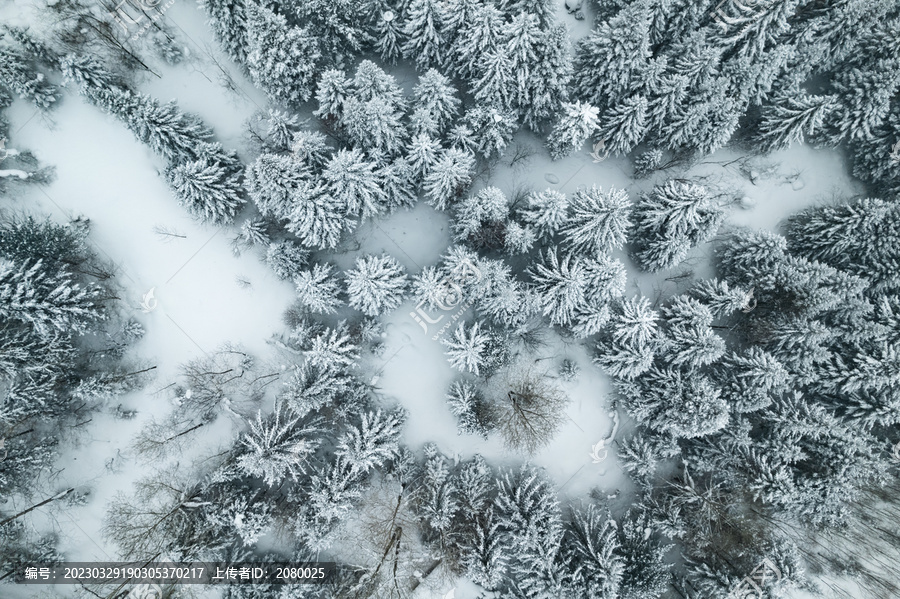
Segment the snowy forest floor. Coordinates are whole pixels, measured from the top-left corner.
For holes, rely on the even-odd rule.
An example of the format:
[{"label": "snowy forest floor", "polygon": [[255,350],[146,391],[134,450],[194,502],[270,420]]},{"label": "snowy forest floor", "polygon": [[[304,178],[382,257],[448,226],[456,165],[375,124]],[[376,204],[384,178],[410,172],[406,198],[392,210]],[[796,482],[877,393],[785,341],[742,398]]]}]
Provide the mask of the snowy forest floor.
[{"label": "snowy forest floor", "polygon": [[[31,149],[42,163],[56,166],[57,177],[51,185],[25,189],[12,208],[46,213],[62,223],[80,214],[91,220],[94,249],[116,263],[124,300],[147,331],[133,351],[157,369],[154,382],[126,398],[122,407],[139,411],[133,420],[116,419],[113,404],[82,426],[76,445],[63,452],[50,484],[91,491],[86,504],[58,509],[52,505],[38,510],[45,526],[60,532],[62,550],[70,561],[113,561],[116,552],[99,533],[107,504],[116,492],[126,491],[144,472],[129,450],[134,435],[152,417],[162,417],[171,407],[161,389],[177,378],[179,365],[229,342],[240,344],[262,361],[272,358],[271,335],[284,329],[282,315],[294,299],[293,285],[275,278],[254,250],[235,257],[229,244],[237,228],[197,224],[175,201],[159,175],[163,163],[113,119],[69,93],[48,121],[22,100],[8,110],[16,144]],[[749,158],[726,148],[684,172],[671,168],[645,180],[633,180],[627,159],[592,160],[589,147],[564,160],[552,163],[537,137],[521,132],[491,175],[476,182],[471,192],[489,183],[513,198],[518,190],[552,188],[568,193],[589,185],[624,188],[632,198],[668,177],[703,178],[708,185],[733,202],[725,225],[777,230],[782,218],[809,205],[853,197],[862,191],[838,152],[800,146],[765,157]],[[446,407],[445,392],[454,375],[439,344],[410,317],[414,302],[409,301],[383,319],[386,332],[384,353],[360,365],[367,380],[374,380],[382,395],[400,403],[410,412],[403,438],[414,449],[433,441],[443,452],[467,457],[479,453],[494,464],[516,464],[527,457],[508,453],[497,440],[458,435],[454,418]],[[267,104],[264,98],[218,50],[194,2],[177,2],[164,14],[190,50],[182,65],[152,64],[161,77],[147,76],[140,89],[162,100],[176,97],[181,108],[201,115],[225,146],[246,154],[245,121]],[[604,462],[596,465],[590,456],[591,446],[611,432],[609,379],[591,363],[585,347],[554,338],[543,352],[553,361],[545,367],[554,374],[565,357],[581,366],[577,380],[562,384],[571,397],[567,421],[552,443],[530,459],[552,478],[563,495],[576,500],[595,488],[628,502],[630,483],[616,463],[614,448]],[[361,225],[336,261],[347,268],[358,254],[387,252],[414,274],[437,261],[450,242],[447,216],[421,203],[414,209]],[[629,295],[638,291],[654,299],[683,287],[692,279],[641,274],[623,252],[616,256],[629,267]],[[705,244],[677,269],[706,276],[712,250]],[[235,433],[234,426],[222,420],[204,438],[224,445]],[[152,287],[159,306],[142,314],[140,300]],[[575,36],[586,33],[591,18],[579,23],[563,13]],[[534,153],[517,165],[508,164],[517,147]],[[442,596],[451,588],[431,589],[422,586],[418,596]],[[30,589],[6,587],[12,598],[26,596]],[[397,72],[400,85],[409,86],[413,74]],[[455,599],[475,597],[459,587]],[[629,427],[623,413],[622,436]]]}]

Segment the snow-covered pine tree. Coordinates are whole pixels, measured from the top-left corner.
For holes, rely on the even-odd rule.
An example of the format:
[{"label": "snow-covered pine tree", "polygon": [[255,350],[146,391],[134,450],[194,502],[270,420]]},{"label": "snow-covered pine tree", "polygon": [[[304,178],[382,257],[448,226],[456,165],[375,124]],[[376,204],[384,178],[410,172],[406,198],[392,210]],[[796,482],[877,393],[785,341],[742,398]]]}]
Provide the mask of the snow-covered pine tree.
[{"label": "snow-covered pine tree", "polygon": [[470,91],[479,105],[488,106],[501,111],[512,111],[518,90],[515,71],[513,69],[513,62],[504,46],[499,46],[484,54],[477,67],[476,76],[471,80]]},{"label": "snow-covered pine tree", "polygon": [[171,166],[166,170],[166,179],[178,198],[180,204],[184,206],[194,215],[202,220],[218,223],[230,223],[244,202],[241,180],[244,172],[244,167],[234,150],[226,151],[220,143],[200,143],[193,149],[198,159]]},{"label": "snow-covered pine tree", "polygon": [[543,314],[549,316],[551,324],[565,326],[572,324],[577,312],[585,305],[585,295],[588,291],[589,281],[584,262],[577,256],[565,255],[560,258],[556,247],[550,247],[543,254],[542,260],[528,271],[541,303]]},{"label": "snow-covered pine tree", "polygon": [[368,255],[356,259],[355,268],[345,272],[349,305],[369,316],[378,316],[395,309],[402,303],[408,286],[408,279],[403,268],[395,258],[385,254],[380,256]]},{"label": "snow-covered pine tree", "polygon": [[531,81],[533,69],[539,58],[539,47],[545,40],[541,30],[538,17],[530,12],[521,12],[513,15],[510,21],[506,23],[502,32],[503,43],[502,48],[510,60],[510,68],[515,86],[515,92],[511,99],[513,105],[520,109],[529,105],[532,101],[531,92]]},{"label": "snow-covered pine tree", "polygon": [[317,411],[341,397],[349,393],[356,383],[352,376],[347,373],[346,369],[336,364],[324,365],[315,364],[309,361],[305,361],[295,366],[284,386],[279,397],[287,404],[291,411],[302,417],[311,412]]},{"label": "snow-covered pine tree", "polygon": [[499,109],[489,105],[477,104],[465,113],[465,122],[472,134],[475,146],[480,154],[488,159],[495,155],[499,156],[512,139],[518,127],[517,117],[514,111]]},{"label": "snow-covered pine tree", "polygon": [[559,544],[564,532],[559,503],[553,486],[540,471],[533,466],[525,464],[517,471],[507,471],[502,473],[498,481],[498,492],[494,503],[503,543],[512,567],[522,566],[522,559],[552,553]]},{"label": "snow-covered pine tree", "polygon": [[417,191],[414,179],[413,169],[407,157],[401,156],[380,167],[376,174],[381,183],[386,199],[386,209],[390,212],[400,207],[412,208],[417,202]]},{"label": "snow-covered pine tree", "polygon": [[690,250],[714,236],[723,217],[723,210],[715,204],[706,187],[687,181],[671,180],[654,188],[650,194],[643,196],[634,209],[636,246],[635,258],[643,269],[653,272],[674,266],[684,259]]},{"label": "snow-covered pine tree", "polygon": [[454,67],[453,72],[463,80],[468,80],[480,73],[485,56],[492,52],[500,45],[502,38],[503,16],[493,4],[486,3],[477,5],[471,18],[462,25],[460,32],[456,37],[450,51]]},{"label": "snow-covered pine tree", "polygon": [[458,42],[463,30],[473,19],[476,12],[482,5],[479,0],[448,0],[440,4],[441,30],[445,45],[445,51],[447,55],[443,64],[445,73],[457,75],[457,65],[453,53],[453,49]]},{"label": "snow-covered pine tree", "polygon": [[599,110],[594,106],[580,102],[564,103],[560,114],[547,140],[547,146],[551,156],[556,161],[580,149],[599,126]]},{"label": "snow-covered pine tree", "polygon": [[351,57],[359,56],[372,42],[369,32],[372,15],[371,2],[354,2],[343,0],[336,2],[332,0],[289,0],[280,4],[288,11],[292,13],[290,21],[304,25],[318,40],[323,54],[329,63],[336,64],[348,62]]},{"label": "snow-covered pine tree", "polygon": [[90,323],[100,320],[103,316],[97,301],[101,291],[99,287],[83,287],[74,281],[72,276],[63,269],[47,269],[41,260],[28,260],[18,263],[5,259],[0,259],[0,318],[28,324],[41,335],[51,337],[54,331],[72,331],[78,333],[86,331]]},{"label": "snow-covered pine tree", "polygon": [[243,0],[200,0],[199,5],[207,14],[209,18],[208,22],[218,40],[223,46],[228,54],[239,63],[245,63],[247,55],[247,36],[246,32],[247,14],[247,3]]},{"label": "snow-covered pine tree", "polygon": [[475,385],[463,380],[456,380],[451,384],[447,394],[447,400],[450,411],[456,418],[459,434],[465,434],[477,435],[486,439],[492,427],[489,410],[484,398]]},{"label": "snow-covered pine tree", "polygon": [[344,368],[354,365],[359,359],[360,349],[352,339],[345,321],[340,321],[336,328],[325,328],[311,338],[307,348],[302,352],[311,365],[318,367],[331,367]]},{"label": "snow-covered pine tree", "polygon": [[358,422],[353,423],[338,441],[335,455],[347,461],[352,472],[365,474],[397,455],[399,449],[400,433],[407,416],[402,409],[386,412],[379,410],[360,413]]},{"label": "snow-covered pine tree", "polygon": [[42,110],[48,110],[59,98],[59,90],[47,80],[43,73],[39,72],[24,55],[8,47],[0,46],[0,83],[22,98],[29,101]]},{"label": "snow-covered pine tree", "polygon": [[550,119],[568,97],[568,87],[572,76],[571,43],[565,24],[555,24],[542,33],[542,37],[537,46],[537,59],[530,72],[527,84],[529,90],[527,94],[528,103],[519,106],[522,116],[522,123],[534,131],[541,131],[544,123]]},{"label": "snow-covered pine tree", "polygon": [[614,154],[627,154],[642,141],[647,130],[647,119],[648,103],[644,95],[635,95],[624,99],[609,108],[601,120],[602,124],[595,133],[595,138],[604,141],[606,150]]},{"label": "snow-covered pine tree", "polygon": [[624,569],[623,559],[615,552],[619,548],[616,523],[608,514],[604,515],[595,505],[589,505],[584,509],[574,511],[572,521],[566,525],[565,536],[562,542],[562,556],[568,576],[572,577],[567,582],[578,596],[600,599],[616,599],[619,595],[619,587]]},{"label": "snow-covered pine tree", "polygon": [[328,69],[322,73],[319,79],[315,95],[318,106],[313,114],[319,118],[328,126],[340,125],[344,110],[344,104],[351,91],[351,82],[344,71],[336,69]]},{"label": "snow-covered pine tree", "polygon": [[418,518],[423,525],[423,535],[425,542],[444,549],[450,544],[456,515],[459,507],[456,477],[451,475],[447,458],[439,452],[435,445],[427,444],[424,449],[425,460],[418,478],[418,485],[415,489],[413,500]]},{"label": "snow-covered pine tree", "polygon": [[288,155],[262,153],[247,169],[245,174],[244,185],[248,195],[263,216],[278,219],[286,219],[293,206],[293,200],[292,195],[294,190],[305,183],[310,174],[303,164]]},{"label": "snow-covered pine tree", "polygon": [[513,220],[508,220],[505,225],[504,240],[504,251],[510,255],[526,254],[530,252],[537,239],[536,233],[530,226],[521,224]]},{"label": "snow-covered pine tree", "polygon": [[627,241],[626,235],[631,225],[631,204],[625,191],[613,188],[604,192],[601,187],[594,186],[590,188],[576,191],[571,201],[568,219],[558,232],[566,245],[574,251],[594,255],[621,249]]},{"label": "snow-covered pine tree", "polygon": [[466,569],[467,576],[474,582],[490,590],[499,589],[505,579],[510,557],[504,544],[499,522],[492,507],[488,509],[484,514],[473,520],[473,526],[470,537],[466,539],[462,562]]},{"label": "snow-covered pine tree", "polygon": [[429,204],[440,210],[446,209],[450,203],[463,194],[471,182],[474,175],[475,163],[475,157],[469,152],[451,148],[442,151],[440,155],[425,177],[422,186]]},{"label": "snow-covered pine tree", "polygon": [[662,309],[668,329],[662,352],[667,363],[694,369],[709,365],[718,361],[725,354],[725,341],[712,330],[713,315],[710,308],[691,297],[680,295],[672,299],[671,303]]},{"label": "snow-covered pine tree", "polygon": [[431,172],[431,168],[437,162],[442,150],[440,142],[428,133],[422,132],[413,135],[407,146],[406,155],[409,161],[412,173],[416,180],[420,181]]},{"label": "snow-covered pine tree", "polygon": [[672,546],[662,544],[654,537],[649,516],[644,512],[629,511],[620,523],[617,532],[619,546],[615,552],[621,556],[624,567],[620,583],[620,598],[625,599],[643,599],[649,597],[660,597],[670,585],[670,565],[664,557]]},{"label": "snow-covered pine tree", "polygon": [[570,208],[570,203],[567,197],[561,192],[549,188],[538,193],[533,192],[528,195],[526,207],[522,209],[522,217],[525,222],[532,226],[540,237],[545,240],[552,238],[567,221]]},{"label": "snow-covered pine tree", "polygon": [[306,27],[289,26],[285,17],[262,6],[251,3],[246,6],[246,64],[249,74],[256,85],[263,89],[273,102],[294,106],[307,101],[312,95],[314,81],[321,58],[317,40]]},{"label": "snow-covered pine tree", "polygon": [[265,141],[267,148],[274,152],[283,152],[290,149],[293,141],[294,136],[297,132],[300,122],[297,115],[289,112],[270,108],[266,116],[259,119],[267,122]]},{"label": "snow-covered pine tree", "polygon": [[441,4],[436,0],[411,0],[406,11],[406,20],[403,30],[406,39],[402,48],[405,57],[414,61],[419,71],[435,67],[440,67],[445,61],[446,44],[441,29],[442,15]]},{"label": "snow-covered pine tree", "polygon": [[355,222],[346,215],[346,206],[339,200],[330,195],[321,184],[302,183],[292,192],[290,198],[291,203],[290,212],[285,216],[288,220],[285,229],[298,236],[305,247],[323,249],[336,247],[344,230],[352,230]]},{"label": "snow-covered pine tree", "polygon": [[283,240],[269,244],[266,253],[266,263],[273,271],[279,279],[286,280],[292,280],[300,274],[307,265],[310,253],[309,250],[304,249],[294,242],[290,240]]},{"label": "snow-covered pine tree", "polygon": [[312,270],[301,270],[294,279],[297,292],[297,300],[301,307],[314,313],[329,314],[336,314],[336,309],[341,303],[338,297],[339,289],[338,284],[333,274],[333,266],[323,263],[313,264]]},{"label": "snow-covered pine tree", "polygon": [[451,366],[463,372],[469,372],[478,375],[491,369],[494,360],[491,354],[493,340],[490,333],[483,330],[480,321],[475,321],[471,327],[466,328],[464,323],[460,323],[456,329],[451,339],[442,339],[441,341],[447,348],[446,355]]},{"label": "snow-covered pine tree", "polygon": [[419,77],[418,83],[413,89],[413,106],[424,108],[427,113],[436,123],[438,135],[443,133],[456,118],[460,107],[461,102],[457,97],[457,91],[448,78],[435,69],[430,69]]},{"label": "snow-covered pine tree", "polygon": [[390,157],[396,156],[402,147],[406,132],[405,128],[402,123],[402,114],[396,109],[391,101],[381,96],[377,96],[363,102],[355,97],[347,98],[344,104],[343,124],[351,144],[368,152],[380,152]]},{"label": "snow-covered pine tree", "polygon": [[871,279],[876,289],[897,289],[900,285],[897,266],[900,261],[900,223],[900,212],[895,203],[877,199],[864,198],[834,206],[809,208],[791,217],[788,222],[788,246],[795,252],[810,260],[820,261],[853,274]]},{"label": "snow-covered pine tree", "polygon": [[308,469],[307,462],[311,459],[319,444],[318,434],[321,429],[322,422],[316,418],[305,419],[288,411],[281,402],[276,401],[273,413],[264,417],[260,410],[255,421],[249,421],[250,430],[241,440],[245,450],[237,459],[237,466],[249,476],[262,478],[264,483],[270,487],[278,485],[288,477],[295,480]]},{"label": "snow-covered pine tree", "polygon": [[399,14],[395,10],[388,8],[380,13],[376,18],[375,35],[375,47],[382,61],[389,64],[394,65],[402,53],[402,45],[406,40]]},{"label": "snow-covered pine tree", "polygon": [[794,142],[801,142],[805,139],[813,137],[835,107],[835,97],[831,95],[815,95],[800,93],[781,94],[762,107],[757,133],[761,146],[769,151],[791,146]]},{"label": "snow-covered pine tree", "polygon": [[634,3],[617,12],[610,19],[600,22],[590,34],[579,41],[576,47],[572,82],[576,97],[599,108],[603,113],[609,107],[623,100],[644,83],[642,76],[652,55],[649,40],[649,15],[645,3]]},{"label": "snow-covered pine tree", "polygon": [[366,218],[374,216],[383,211],[387,199],[376,174],[377,163],[368,159],[358,148],[338,150],[327,163],[321,175],[321,180],[326,194],[340,206],[346,215]]},{"label": "snow-covered pine tree", "polygon": [[212,131],[195,115],[182,112],[173,101],[163,104],[147,95],[134,93],[120,88],[112,88],[108,90],[95,90],[88,95],[94,102],[121,120],[139,141],[146,144],[155,152],[170,162],[198,158],[196,151],[198,145],[212,137]]},{"label": "snow-covered pine tree", "polygon": [[321,132],[302,129],[294,133],[290,145],[291,154],[299,160],[301,164],[306,165],[313,169],[317,169],[323,166],[327,161],[329,154],[329,147],[326,141],[326,136]]},{"label": "snow-covered pine tree", "polygon": [[504,193],[496,187],[489,186],[479,190],[476,194],[467,197],[458,202],[454,208],[456,218],[452,226],[456,242],[467,241],[477,249],[496,248],[503,245],[505,226],[504,222],[508,215],[508,201]]}]

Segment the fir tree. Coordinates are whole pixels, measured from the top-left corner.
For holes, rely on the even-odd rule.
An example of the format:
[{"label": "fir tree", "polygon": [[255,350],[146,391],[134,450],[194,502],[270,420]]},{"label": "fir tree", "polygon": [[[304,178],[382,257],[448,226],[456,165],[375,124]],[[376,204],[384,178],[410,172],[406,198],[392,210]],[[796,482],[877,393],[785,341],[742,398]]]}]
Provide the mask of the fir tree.
[{"label": "fir tree", "polygon": [[503,111],[510,111],[516,98],[517,84],[513,67],[513,63],[505,48],[499,46],[491,51],[484,54],[476,72],[476,77],[472,80],[470,92],[475,98],[479,105],[488,106]]},{"label": "fir tree", "polygon": [[467,331],[463,323],[459,324],[451,340],[442,340],[443,344],[448,348],[446,352],[450,366],[464,372],[470,372],[477,375],[490,368],[492,360],[491,351],[492,338],[489,333],[481,330],[480,323],[476,321]]},{"label": "fir tree", "polygon": [[354,97],[349,98],[344,102],[343,125],[352,144],[369,152],[382,152],[389,156],[396,156],[402,146],[405,135],[405,129],[402,124],[402,114],[396,110],[391,102],[383,97],[377,96],[364,102]]},{"label": "fir tree", "polygon": [[399,437],[406,418],[405,412],[401,409],[392,412],[372,411],[362,413],[358,422],[351,425],[338,441],[336,455],[345,460],[353,473],[366,473],[394,457],[399,452]]},{"label": "fir tree", "polygon": [[49,336],[55,331],[85,332],[90,323],[95,322],[103,317],[96,300],[100,295],[100,289],[96,287],[81,288],[66,271],[55,271],[46,269],[41,260],[32,260],[17,264],[5,259],[0,261],[0,317],[28,324],[33,327],[39,334]]},{"label": "fir tree", "polygon": [[59,92],[55,86],[46,80],[45,76],[30,65],[25,56],[8,47],[0,47],[0,82],[23,99],[27,99],[43,111],[49,108],[58,100]]},{"label": "fir tree", "polygon": [[562,111],[547,140],[547,144],[551,157],[556,161],[578,150],[590,137],[599,125],[599,112],[597,108],[588,104],[580,102],[562,104]]},{"label": "fir tree", "polygon": [[226,51],[233,59],[242,64],[247,60],[247,38],[246,25],[248,18],[245,0],[200,0],[200,6],[208,15],[210,24],[215,35]]},{"label": "fir tree", "polygon": [[472,18],[465,22],[450,51],[450,55],[453,57],[455,73],[464,80],[470,79],[479,73],[485,56],[494,51],[499,45],[502,38],[503,17],[499,10],[491,4],[481,4],[475,8]]},{"label": "fir tree", "polygon": [[542,238],[547,239],[552,238],[567,221],[570,208],[570,203],[567,197],[560,192],[549,188],[541,192],[529,194],[526,207],[522,210],[522,216],[526,223],[530,224]]},{"label": "fir tree", "polygon": [[435,0],[410,0],[406,15],[406,21],[403,31],[407,39],[403,46],[404,56],[415,61],[417,67],[421,70],[441,66],[444,61],[445,42],[441,30],[441,5]]},{"label": "fir tree", "polygon": [[245,176],[244,185],[248,195],[263,216],[285,219],[293,208],[293,195],[296,189],[304,185],[310,173],[296,160],[291,156],[285,155],[264,153],[259,156],[254,163],[248,166]]},{"label": "fir tree", "polygon": [[221,223],[231,222],[237,211],[244,202],[241,181],[244,169],[235,151],[225,151],[220,144],[203,143],[193,149],[199,159],[188,162],[183,162],[166,170],[167,181],[178,197],[180,204],[186,206],[191,213],[204,220]]},{"label": "fir tree", "polygon": [[428,199],[428,203],[439,210],[444,210],[455,199],[462,195],[471,182],[474,173],[475,159],[471,153],[455,149],[444,150],[424,179],[423,187]]},{"label": "fir tree", "polygon": [[616,523],[608,517],[604,519],[595,506],[589,505],[586,509],[575,512],[572,522],[566,528],[565,537],[562,542],[562,553],[570,578],[569,583],[577,596],[590,597],[601,599],[612,599],[618,597],[620,581],[624,570],[623,559],[615,552],[619,548]]},{"label": "fir tree", "polygon": [[321,58],[316,38],[312,36],[307,27],[289,27],[285,18],[261,6],[251,4],[246,7],[246,64],[252,80],[266,92],[272,101],[291,106],[307,101],[313,93],[313,84]]},{"label": "fir tree", "polygon": [[288,240],[270,243],[266,253],[266,262],[280,280],[292,280],[300,274],[307,265],[310,253],[292,241]]},{"label": "fir tree", "polygon": [[802,142],[805,137],[813,137],[834,108],[835,100],[834,96],[820,96],[805,94],[779,96],[763,108],[758,129],[758,137],[764,148],[773,150],[788,147],[797,142]]},{"label": "fir tree", "polygon": [[645,97],[641,95],[636,95],[627,98],[609,108],[602,119],[603,125],[596,132],[595,137],[604,140],[606,149],[611,153],[620,154],[627,154],[642,141],[647,129],[647,119],[648,103]]},{"label": "fir tree", "polygon": [[343,230],[351,230],[354,223],[346,214],[347,207],[341,200],[328,193],[321,184],[310,184],[302,181],[296,190],[292,190],[290,198],[291,205],[286,217],[288,221],[285,228],[299,237],[305,246],[319,249],[334,248],[339,241]]},{"label": "fir tree", "polygon": [[557,24],[545,31],[537,45],[537,60],[530,72],[527,83],[529,90],[527,94],[528,102],[518,107],[522,112],[522,122],[534,131],[541,131],[543,124],[551,118],[568,97],[568,88],[572,73],[570,50],[571,44],[567,28],[562,24]]},{"label": "fir tree", "polygon": [[315,436],[321,423],[313,419],[302,423],[300,417],[289,414],[277,401],[273,413],[270,417],[263,418],[261,410],[257,415],[256,421],[250,421],[250,430],[242,440],[246,450],[237,460],[238,467],[248,475],[262,478],[264,483],[270,487],[280,484],[288,476],[295,480],[307,469],[306,462],[310,460],[319,443]]},{"label": "fir tree", "polygon": [[401,56],[401,50],[402,46],[405,41],[405,35],[398,14],[393,10],[383,10],[376,20],[375,40],[376,48],[382,61],[391,65],[396,64],[396,60]]},{"label": "fir tree", "polygon": [[376,175],[376,163],[367,159],[359,149],[348,150],[344,149],[337,151],[326,165],[321,177],[326,194],[349,215],[365,218],[377,215],[383,211],[386,198]]},{"label": "fir tree", "polygon": [[518,126],[515,113],[507,110],[500,110],[477,103],[473,108],[467,111],[465,115],[466,124],[472,132],[475,146],[480,154],[487,159],[495,155],[499,156],[510,142]]},{"label": "fir tree", "polygon": [[350,306],[363,312],[369,316],[377,316],[397,308],[403,300],[408,285],[408,281],[403,268],[393,257],[387,255],[377,256],[370,255],[357,259],[355,269],[346,272],[347,290]]},{"label": "fir tree", "polygon": [[416,179],[421,180],[426,176],[430,174],[432,168],[441,154],[441,146],[439,141],[427,133],[418,133],[413,136],[407,147],[407,155],[413,175]]},{"label": "fir tree", "polygon": [[722,210],[714,204],[706,188],[689,182],[672,180],[661,186],[657,186],[649,195],[642,197],[635,210],[635,227],[638,246],[635,257],[644,270],[656,271],[674,266],[685,258],[690,249],[710,239],[715,233],[722,218]]},{"label": "fir tree", "polygon": [[326,314],[336,313],[336,309],[341,303],[338,297],[339,288],[329,264],[313,264],[312,270],[303,270],[293,279],[297,290],[297,298],[300,305],[311,312]]},{"label": "fir tree", "polygon": [[448,78],[434,69],[429,69],[426,73],[419,77],[418,83],[413,89],[413,105],[424,108],[429,116],[435,121],[438,133],[444,131],[455,119],[459,111],[460,101],[456,95],[456,90]]},{"label": "fir tree", "polygon": [[638,3],[621,10],[608,20],[599,23],[590,35],[579,41],[576,48],[572,83],[577,97],[604,111],[624,99],[642,84],[641,78],[651,56],[651,52],[648,35],[650,23],[644,3]]},{"label": "fir tree", "polygon": [[543,314],[550,317],[551,324],[566,326],[572,323],[578,310],[583,307],[589,283],[585,266],[581,259],[568,255],[558,258],[556,248],[552,247],[544,253],[543,258],[529,273],[537,291],[542,305]]},{"label": "fir tree", "polygon": [[335,69],[328,69],[321,74],[316,90],[316,100],[319,107],[314,111],[314,115],[321,119],[328,125],[340,124],[343,115],[345,102],[350,92],[350,82],[343,71]]},{"label": "fir tree", "polygon": [[591,254],[606,253],[623,247],[626,241],[626,235],[631,225],[630,217],[631,205],[624,190],[611,189],[606,192],[594,185],[589,189],[577,191],[571,200],[571,213],[567,221],[560,231],[561,238],[574,250]]},{"label": "fir tree", "polygon": [[457,427],[460,434],[468,434],[477,435],[487,439],[488,434],[492,427],[489,410],[484,398],[475,386],[467,382],[457,380],[452,383],[447,393],[447,400],[450,411],[457,419]]}]

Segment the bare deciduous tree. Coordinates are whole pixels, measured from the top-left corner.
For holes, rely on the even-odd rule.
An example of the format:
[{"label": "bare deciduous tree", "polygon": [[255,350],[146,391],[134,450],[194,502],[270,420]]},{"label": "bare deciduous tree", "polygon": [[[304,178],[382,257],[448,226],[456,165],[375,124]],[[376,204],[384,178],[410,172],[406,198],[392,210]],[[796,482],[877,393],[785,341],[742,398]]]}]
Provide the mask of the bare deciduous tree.
[{"label": "bare deciduous tree", "polygon": [[492,419],[503,438],[504,442],[510,449],[531,454],[549,442],[565,418],[565,409],[570,400],[562,390],[555,386],[549,376],[530,367],[512,368],[498,388],[492,408]]}]

